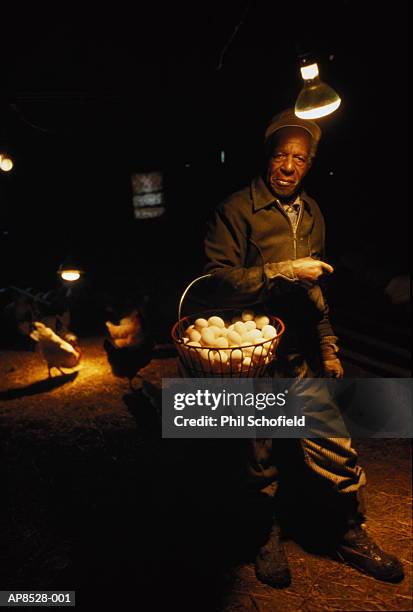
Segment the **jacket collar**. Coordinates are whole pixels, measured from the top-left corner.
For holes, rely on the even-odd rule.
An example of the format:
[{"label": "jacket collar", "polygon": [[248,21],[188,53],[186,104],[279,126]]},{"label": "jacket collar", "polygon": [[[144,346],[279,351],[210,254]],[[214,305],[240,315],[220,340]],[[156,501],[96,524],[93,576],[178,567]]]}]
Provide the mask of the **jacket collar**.
[{"label": "jacket collar", "polygon": [[[277,202],[277,198],[272,194],[263,180],[262,176],[258,176],[252,180],[251,185],[251,197],[252,199],[254,212],[271,205]],[[300,196],[309,212],[311,212],[311,207],[309,202],[308,197],[304,190],[301,190]]]}]

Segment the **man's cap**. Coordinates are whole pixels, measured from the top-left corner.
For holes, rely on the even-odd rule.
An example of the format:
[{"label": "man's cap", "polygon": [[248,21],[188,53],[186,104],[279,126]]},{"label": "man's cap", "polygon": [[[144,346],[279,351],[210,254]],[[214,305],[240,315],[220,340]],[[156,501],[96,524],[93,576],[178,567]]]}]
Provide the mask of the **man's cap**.
[{"label": "man's cap", "polygon": [[301,119],[295,115],[293,108],[287,109],[276,115],[272,118],[265,131],[265,142],[267,142],[274,133],[279,130],[286,127],[297,127],[305,129],[312,137],[312,144],[314,149],[316,148],[321,137],[322,132],[321,129],[314,121]]}]

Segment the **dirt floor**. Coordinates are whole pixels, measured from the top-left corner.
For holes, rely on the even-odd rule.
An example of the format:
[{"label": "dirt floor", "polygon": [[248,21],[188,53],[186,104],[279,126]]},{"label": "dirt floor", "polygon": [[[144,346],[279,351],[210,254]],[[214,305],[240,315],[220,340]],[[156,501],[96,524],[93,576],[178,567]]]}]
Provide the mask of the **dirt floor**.
[{"label": "dirt floor", "polygon": [[113,377],[99,338],[82,340],[83,357],[77,373],[47,380],[47,368],[38,353],[5,351],[0,358],[0,432],[3,491],[0,515],[1,550],[1,589],[76,589],[79,607],[90,610],[92,605],[111,604],[114,610],[149,609],[143,602],[149,600],[152,611],[176,608],[180,610],[298,612],[392,610],[412,610],[411,593],[411,448],[408,440],[360,440],[355,442],[368,475],[367,497],[369,530],[379,544],[403,559],[407,578],[398,585],[381,583],[310,549],[288,537],[286,546],[293,576],[291,587],[277,591],[259,583],[254,576],[254,529],[257,523],[256,508],[239,507],[226,484],[223,459],[229,460],[228,449],[208,441],[162,440],[156,402],[147,398],[159,397],[162,378],[177,375],[175,358],[159,348],[153,361],[141,373],[146,382],[145,391],[130,392],[127,381]]}]

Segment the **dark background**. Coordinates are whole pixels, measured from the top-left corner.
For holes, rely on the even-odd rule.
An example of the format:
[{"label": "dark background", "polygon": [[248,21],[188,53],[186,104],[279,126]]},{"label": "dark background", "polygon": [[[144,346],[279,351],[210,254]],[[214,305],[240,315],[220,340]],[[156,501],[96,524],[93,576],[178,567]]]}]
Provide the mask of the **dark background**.
[{"label": "dark background", "polygon": [[[88,14],[72,5],[20,10],[18,15],[2,19],[2,84],[0,126],[0,145],[10,153],[16,165],[11,173],[0,173],[2,286],[10,284],[48,289],[56,284],[56,269],[69,251],[79,256],[91,278],[130,273],[160,282],[168,276],[179,288],[202,270],[202,243],[207,215],[224,196],[247,183],[260,166],[263,129],[273,114],[294,103],[302,83],[297,64],[297,51],[312,51],[318,56],[321,77],[339,92],[343,103],[336,113],[320,121],[324,133],[316,164],[307,180],[307,191],[317,199],[326,217],[328,232],[328,259],[334,264],[344,252],[362,250],[379,267],[386,265],[393,275],[407,270],[407,162],[407,9],[404,2],[380,3],[340,0],[333,2],[228,2],[165,6],[137,4],[135,12],[119,5]],[[134,221],[130,180],[130,171],[161,170],[165,176],[167,214],[156,221]],[[238,23],[240,27],[225,52],[225,48]],[[225,150],[226,164],[220,164],[220,151]]]}]

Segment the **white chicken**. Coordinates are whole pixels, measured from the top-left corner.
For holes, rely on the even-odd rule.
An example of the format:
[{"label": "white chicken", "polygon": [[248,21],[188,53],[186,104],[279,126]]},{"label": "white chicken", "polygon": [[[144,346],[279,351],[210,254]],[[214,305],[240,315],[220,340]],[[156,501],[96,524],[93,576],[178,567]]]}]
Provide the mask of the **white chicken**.
[{"label": "white chicken", "polygon": [[30,337],[34,340],[38,342],[42,354],[47,363],[49,376],[50,378],[52,367],[57,368],[63,374],[62,368],[73,368],[80,362],[81,352],[78,347],[71,344],[59,336],[50,328],[40,322],[34,322],[32,327],[36,328],[31,332]]}]

